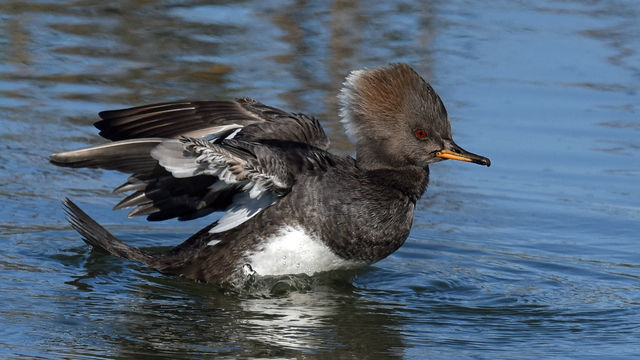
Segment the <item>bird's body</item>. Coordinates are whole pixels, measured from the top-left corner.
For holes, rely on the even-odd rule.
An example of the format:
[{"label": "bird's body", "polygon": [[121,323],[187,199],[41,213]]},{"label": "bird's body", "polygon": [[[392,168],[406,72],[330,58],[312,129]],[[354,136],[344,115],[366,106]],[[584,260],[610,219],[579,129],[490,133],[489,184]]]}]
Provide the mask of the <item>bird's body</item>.
[{"label": "bird's body", "polygon": [[201,217],[215,211],[226,211],[224,216],[166,253],[151,254],[121,242],[67,199],[66,203],[70,221],[88,243],[114,255],[142,262],[162,272],[214,284],[241,284],[252,275],[314,274],[318,272],[371,264],[389,255],[403,244],[409,233],[416,203],[428,186],[428,163],[450,158],[489,165],[488,159],[466,152],[453,143],[446,110],[432,88],[406,64],[395,64],[384,67],[354,72],[348,77],[341,95],[343,121],[356,142],[357,158],[332,154],[328,150],[329,141],[317,120],[302,114],[291,114],[251,100],[164,103],[100,113],[103,120],[96,124],[103,136],[115,142],[52,155],[51,162],[65,166],[113,169],[133,174],[116,192],[133,192],[115,208],[133,207],[131,216],[146,215],[150,221],[177,217],[183,220]]}]

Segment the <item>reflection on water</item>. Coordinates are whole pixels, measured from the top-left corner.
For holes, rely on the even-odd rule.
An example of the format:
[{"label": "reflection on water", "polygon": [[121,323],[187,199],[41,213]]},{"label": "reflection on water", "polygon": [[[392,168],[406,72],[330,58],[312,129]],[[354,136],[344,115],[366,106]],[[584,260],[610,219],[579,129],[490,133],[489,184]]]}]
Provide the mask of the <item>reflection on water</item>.
[{"label": "reflection on water", "polygon": [[[474,3],[462,1],[237,1],[217,2],[160,0],[115,2],[81,1],[7,1],[0,2],[0,237],[0,322],[0,358],[68,357],[389,358],[521,358],[593,355],[625,357],[640,352],[637,340],[640,298],[640,262],[637,238],[640,207],[637,185],[639,166],[640,5],[633,1],[567,1]],[[68,195],[124,240],[143,247],[172,246],[208,221],[149,223],[110,210],[117,201],[110,189],[124,180],[122,174],[50,167],[46,158],[51,152],[102,143],[91,125],[98,111],[159,101],[250,96],[274,106],[317,116],[328,131],[335,152],[353,152],[337,120],[337,90],[349,70],[395,61],[407,61],[433,83],[447,105],[457,142],[494,160],[489,170],[445,162],[433,165],[430,189],[418,205],[413,231],[406,244],[388,260],[358,272],[262,279],[238,294],[160,275],[134,263],[90,252],[66,223],[58,202]]]},{"label": "reflection on water", "polygon": [[[113,289],[108,288],[117,285],[104,280],[119,270],[115,267],[111,269],[94,269],[94,278],[85,277],[84,282],[96,283],[93,289],[72,299],[75,304],[61,303],[61,307],[80,307],[91,309],[88,313],[68,314],[63,321],[72,324],[86,324],[78,329],[82,340],[66,341],[55,348],[60,351],[66,345],[88,354],[97,345],[91,334],[97,328],[114,341],[111,354],[126,358],[147,355],[166,356],[172,358],[191,358],[195,355],[215,353],[220,355],[285,356],[289,354],[334,354],[331,356],[401,358],[404,345],[401,335],[397,330],[404,321],[405,317],[392,311],[383,304],[369,299],[350,283],[350,277],[358,274],[331,273],[312,278],[307,277],[270,279],[254,284],[254,291],[244,294],[224,295],[221,290],[154,274],[144,274],[138,279]],[[121,291],[120,295],[108,294],[113,290]]]}]

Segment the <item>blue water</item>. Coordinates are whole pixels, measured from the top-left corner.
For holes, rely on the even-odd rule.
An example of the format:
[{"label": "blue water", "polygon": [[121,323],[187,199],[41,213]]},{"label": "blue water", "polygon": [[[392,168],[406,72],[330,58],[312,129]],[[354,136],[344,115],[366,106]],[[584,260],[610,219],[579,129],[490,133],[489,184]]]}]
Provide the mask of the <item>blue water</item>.
[{"label": "blue water", "polygon": [[[198,1],[147,1],[107,2],[91,1],[0,1],[0,310],[0,358],[408,358],[632,358],[640,354],[640,3],[635,1],[429,2],[415,0],[378,2],[228,1],[215,4]],[[353,151],[338,121],[336,93],[349,70],[399,61],[408,62],[434,85],[448,108],[456,142],[469,150],[492,158],[491,168],[450,161],[433,165],[430,188],[419,202],[412,233],[402,248],[379,264],[357,271],[266,279],[249,292],[236,294],[177,278],[164,276],[136,263],[91,252],[66,222],[59,202],[68,195],[123,240],[142,247],[174,246],[208,221],[149,223],[110,209],[119,200],[110,190],[125,180],[121,173],[58,168],[47,163],[49,153],[103,142],[92,126],[98,111],[160,101],[252,97],[277,107],[318,116],[332,139],[334,152],[349,153]]]}]

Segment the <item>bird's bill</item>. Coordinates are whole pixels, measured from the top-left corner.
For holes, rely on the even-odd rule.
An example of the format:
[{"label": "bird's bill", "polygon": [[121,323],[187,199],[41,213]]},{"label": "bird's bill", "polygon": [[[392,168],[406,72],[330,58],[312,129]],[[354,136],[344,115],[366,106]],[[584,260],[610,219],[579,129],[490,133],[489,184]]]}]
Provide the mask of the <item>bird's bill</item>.
[{"label": "bird's bill", "polygon": [[449,159],[474,163],[487,166],[491,165],[490,159],[476,154],[471,153],[463,149],[459,146],[452,142],[446,143],[446,148],[437,152],[436,156],[443,159]]}]

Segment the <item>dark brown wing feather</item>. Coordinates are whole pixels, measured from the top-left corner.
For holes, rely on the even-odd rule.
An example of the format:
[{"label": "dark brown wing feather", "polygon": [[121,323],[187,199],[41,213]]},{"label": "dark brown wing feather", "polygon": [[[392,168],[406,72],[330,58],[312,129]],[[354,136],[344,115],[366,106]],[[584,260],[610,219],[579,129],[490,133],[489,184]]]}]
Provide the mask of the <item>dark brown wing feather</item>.
[{"label": "dark brown wing feather", "polygon": [[95,124],[103,137],[115,141],[127,139],[152,137],[175,138],[182,136],[201,138],[215,134],[219,136],[221,131],[227,134],[238,128],[244,128],[238,135],[247,141],[274,140],[301,142],[326,150],[330,142],[317,120],[302,114],[292,114],[247,98],[231,101],[189,101],[154,104],[120,110],[104,111],[98,115],[103,119]]}]

